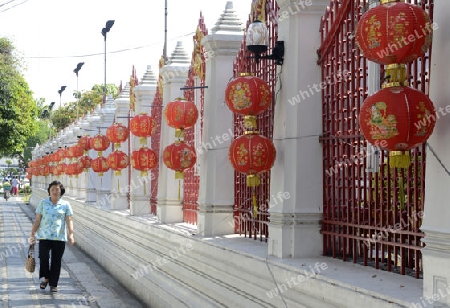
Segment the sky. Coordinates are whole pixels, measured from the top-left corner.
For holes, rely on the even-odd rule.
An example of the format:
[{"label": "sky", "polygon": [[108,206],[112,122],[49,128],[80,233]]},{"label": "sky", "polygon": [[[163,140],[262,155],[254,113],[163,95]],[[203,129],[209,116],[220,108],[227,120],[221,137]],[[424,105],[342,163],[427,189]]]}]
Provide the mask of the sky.
[{"label": "sky", "polygon": [[[158,62],[163,52],[164,40],[164,26],[165,0],[129,0],[125,1],[111,0],[0,0],[0,37],[8,37],[15,47],[19,57],[24,61],[24,76],[29,85],[35,99],[43,98],[46,105],[55,102],[55,107],[74,100],[72,95],[77,89],[83,92],[89,90],[94,84],[104,84],[105,43],[101,31],[107,20],[116,20],[107,36],[106,45],[106,82],[119,85],[121,80],[124,85],[129,79],[134,65],[139,80],[150,64],[155,74],[158,75]],[[182,41],[186,51],[190,55],[192,51],[192,38],[202,11],[208,31],[212,29],[225,8],[227,0],[168,0],[168,57],[172,53],[178,41]],[[251,9],[251,0],[233,0],[234,7],[244,26]],[[73,71],[79,62],[85,62],[77,77]],[[68,86],[61,96],[57,92],[62,86]]]}]

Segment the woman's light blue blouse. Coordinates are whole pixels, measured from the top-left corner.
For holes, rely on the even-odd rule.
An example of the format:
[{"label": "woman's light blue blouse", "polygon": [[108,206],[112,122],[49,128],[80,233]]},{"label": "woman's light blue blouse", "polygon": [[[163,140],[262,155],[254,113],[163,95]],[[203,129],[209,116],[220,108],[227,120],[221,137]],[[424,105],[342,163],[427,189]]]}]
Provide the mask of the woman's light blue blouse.
[{"label": "woman's light blue blouse", "polygon": [[36,214],[40,214],[42,216],[41,220],[40,225],[37,231],[37,239],[50,240],[67,241],[66,220],[66,216],[72,216],[73,214],[72,209],[69,202],[62,199],[59,200],[56,205],[53,205],[49,198],[43,199],[39,204],[36,209]]}]

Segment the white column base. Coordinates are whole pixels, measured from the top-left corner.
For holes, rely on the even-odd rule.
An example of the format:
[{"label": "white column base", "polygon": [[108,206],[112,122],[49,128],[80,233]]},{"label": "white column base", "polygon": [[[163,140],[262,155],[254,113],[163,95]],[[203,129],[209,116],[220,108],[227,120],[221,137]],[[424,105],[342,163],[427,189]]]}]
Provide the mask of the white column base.
[{"label": "white column base", "polygon": [[234,228],[233,205],[200,205],[199,208],[197,220],[197,234],[201,236],[209,236],[230,234],[234,234]]},{"label": "white column base", "polygon": [[423,275],[423,302],[418,302],[423,306],[414,306],[417,307],[450,307],[450,234],[427,230],[423,230],[426,234],[425,238],[422,240],[427,245],[422,249]]},{"label": "white column base", "polygon": [[166,200],[158,200],[157,207],[157,216],[159,220],[162,224],[166,224],[179,223],[183,222],[183,216],[182,205],[179,200],[174,201]]},{"label": "white column base", "polygon": [[322,216],[320,213],[278,213],[270,212],[269,235],[269,239],[268,250],[269,254],[278,258],[293,258],[316,257],[321,255],[323,247],[322,242],[322,236],[320,233],[320,223]]},{"label": "white column base", "polygon": [[74,190],[75,184],[77,179],[73,176],[67,176],[67,186],[65,186],[66,190],[65,195],[70,197],[74,197],[75,195],[75,188]]},{"label": "white column base", "polygon": [[96,206],[104,208],[102,207],[110,208],[111,204],[111,194],[110,190],[100,189],[98,189],[97,192],[97,197]]},{"label": "white column base", "polygon": [[97,199],[97,193],[95,188],[87,188],[86,191],[86,198],[85,203],[91,203],[89,204],[96,203]]},{"label": "white column base", "polygon": [[81,200],[85,200],[86,198],[86,190],[87,176],[87,172],[82,172],[77,180],[78,185],[77,198],[77,199]]},{"label": "white column base", "polygon": [[111,209],[114,210],[124,210],[128,209],[128,201],[126,195],[123,196],[118,194],[113,194],[113,196],[111,202]]},{"label": "white column base", "polygon": [[141,215],[150,214],[150,198],[149,196],[145,196],[131,195],[130,206],[130,215],[135,216]]}]

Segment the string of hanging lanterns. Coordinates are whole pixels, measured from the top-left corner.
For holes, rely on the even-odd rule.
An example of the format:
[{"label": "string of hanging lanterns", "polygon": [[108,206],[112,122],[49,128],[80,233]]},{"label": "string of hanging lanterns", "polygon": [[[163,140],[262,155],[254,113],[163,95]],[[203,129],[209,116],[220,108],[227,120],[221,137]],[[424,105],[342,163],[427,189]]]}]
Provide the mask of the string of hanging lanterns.
[{"label": "string of hanging lanterns", "polygon": [[245,133],[232,141],[229,150],[229,159],[234,169],[247,175],[246,183],[252,190],[253,215],[256,219],[258,215],[258,207],[256,197],[256,187],[260,185],[259,173],[270,170],[274,163],[276,155],[276,150],[272,141],[268,138],[260,134],[257,130],[257,116],[269,108],[272,102],[272,94],[269,85],[262,79],[247,73],[243,73],[238,77],[233,79],[229,82],[225,91],[225,100],[228,107],[233,113],[239,114],[244,116],[244,123]]},{"label": "string of hanging lanterns", "polygon": [[372,144],[380,145],[380,149],[389,151],[389,163],[391,168],[408,168],[410,164],[409,150],[425,142],[429,138],[434,128],[436,119],[434,105],[425,93],[408,87],[406,69],[406,64],[424,56],[428,50],[432,41],[433,26],[427,13],[419,6],[406,3],[402,0],[382,0],[381,4],[367,11],[361,18],[357,25],[356,34],[356,40],[357,44],[367,59],[385,66],[385,82],[379,91],[365,100],[360,110],[359,120],[360,128],[365,138]]},{"label": "string of hanging lanterns", "polygon": [[176,128],[175,137],[180,139],[178,139],[172,144],[166,147],[163,152],[163,161],[166,167],[175,171],[175,179],[184,179],[184,171],[194,166],[196,161],[196,153],[195,149],[184,141],[184,129],[194,126],[198,118],[198,110],[194,102],[188,100],[186,99],[178,98],[173,101],[169,102],[164,110],[164,117],[169,127]]}]

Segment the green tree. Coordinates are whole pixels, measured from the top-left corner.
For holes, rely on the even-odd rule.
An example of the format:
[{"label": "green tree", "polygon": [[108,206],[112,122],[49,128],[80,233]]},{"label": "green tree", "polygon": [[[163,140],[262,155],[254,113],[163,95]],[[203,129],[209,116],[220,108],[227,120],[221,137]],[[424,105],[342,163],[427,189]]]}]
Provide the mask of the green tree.
[{"label": "green tree", "polygon": [[[94,110],[97,105],[102,104],[103,96],[103,85],[94,85],[91,90],[83,93],[79,92],[74,92],[74,99],[77,101],[70,102],[64,106],[52,112],[51,116],[51,120],[57,132],[61,130],[68,126],[76,120],[77,108],[78,104],[78,114],[80,118],[88,112]],[[113,84],[107,84],[107,94],[112,95],[114,99],[117,98],[118,92],[118,87]],[[76,99],[79,97],[79,100]]]},{"label": "green tree", "polygon": [[0,144],[0,156],[12,156],[18,153],[22,153],[28,137],[34,134],[37,128],[35,120],[37,109],[28,85],[21,72],[21,62],[15,53],[15,49],[11,42],[6,38],[0,38],[0,130],[2,133],[2,141]]},{"label": "green tree", "polygon": [[25,168],[28,166],[28,162],[32,159],[32,152],[36,145],[45,143],[53,133],[52,130],[50,121],[46,119],[47,120],[42,120],[38,121],[37,126],[38,124],[38,129],[34,135],[29,137],[26,142],[26,146],[23,152],[23,157],[18,159],[23,161],[20,163],[20,167]]}]

